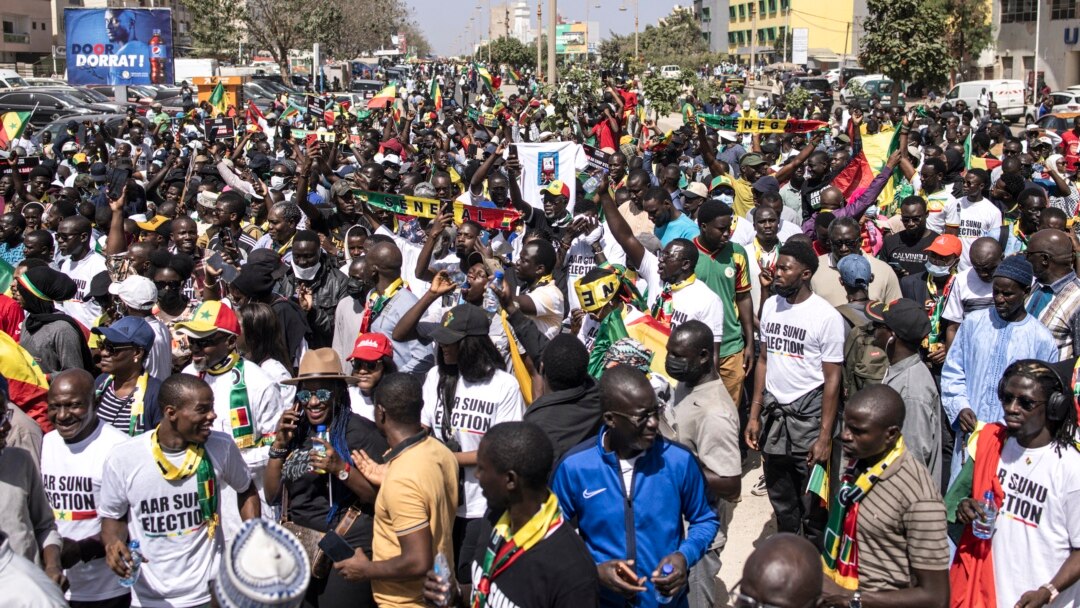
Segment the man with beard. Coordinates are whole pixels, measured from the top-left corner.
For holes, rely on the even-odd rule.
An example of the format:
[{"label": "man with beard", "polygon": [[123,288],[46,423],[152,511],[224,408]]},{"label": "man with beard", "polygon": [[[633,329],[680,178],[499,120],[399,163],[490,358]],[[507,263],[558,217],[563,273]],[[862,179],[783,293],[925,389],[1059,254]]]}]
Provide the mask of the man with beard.
[{"label": "man with beard", "polygon": [[824,527],[824,510],[818,506],[816,497],[805,492],[811,468],[830,462],[839,404],[845,334],[845,322],[834,306],[811,290],[811,283],[820,261],[802,241],[792,241],[781,247],[773,273],[772,287],[775,295],[764,302],[761,318],[761,347],[757,362],[750,414],[745,436],[749,447],[763,451],[765,484],[776,516],[778,532],[801,533],[812,540],[819,540]]},{"label": "man with beard", "polygon": [[358,225],[367,225],[360,210],[360,203],[353,194],[353,187],[349,180],[341,179],[333,184],[330,190],[330,196],[334,205],[321,208],[320,221],[315,224],[314,228],[328,237],[326,244],[323,248],[339,263],[346,259],[347,234],[352,227]]},{"label": "man with beard", "polygon": [[961,324],[949,349],[941,376],[942,403],[948,422],[957,433],[950,475],[950,483],[959,473],[968,436],[976,429],[979,422],[998,422],[1002,415],[995,389],[1006,367],[1014,361],[1027,358],[1056,363],[1059,350],[1051,334],[1024,306],[1033,278],[1032,265],[1020,255],[1007,258],[998,265],[993,276],[993,307],[977,311],[966,316]]},{"label": "man with beard", "polygon": [[943,233],[945,228],[946,209],[954,207],[957,199],[952,195],[952,187],[943,182],[946,172],[946,165],[943,159],[926,156],[917,172],[907,155],[907,134],[904,128],[909,128],[912,118],[909,114],[904,120],[904,124],[901,128],[900,149],[902,157],[900,166],[905,176],[911,183],[917,195],[923,198],[927,204],[927,226],[934,232]]},{"label": "man with beard", "polygon": [[101,313],[100,307],[87,296],[91,279],[99,273],[106,270],[105,258],[91,248],[91,226],[89,221],[81,216],[75,215],[62,220],[58,226],[56,235],[61,256],[55,266],[57,270],[71,278],[76,283],[77,291],[73,298],[60,304],[60,308],[85,328],[92,327],[94,321]]},{"label": "man with beard", "polygon": [[912,195],[903,199],[899,208],[900,218],[904,227],[902,231],[885,237],[880,257],[891,266],[900,279],[923,271],[926,260],[926,250],[939,234],[927,227],[927,204],[924,198]]},{"label": "man with beard", "polygon": [[[214,421],[211,428],[229,436],[239,450],[258,491],[262,512],[269,514],[276,512],[267,502],[262,488],[263,472],[267,463],[269,447],[284,409],[277,383],[256,363],[239,355],[237,344],[240,331],[238,318],[229,306],[216,300],[203,303],[195,312],[191,320],[177,324],[176,332],[187,337],[192,353],[191,363],[182,373],[196,376],[210,386],[213,396]],[[241,522],[234,516],[235,492],[222,492],[223,506],[223,529],[227,538],[235,534]],[[260,339],[272,339],[271,336],[245,336],[249,344]]]},{"label": "man with beard", "polygon": [[161,416],[158,401],[161,380],[149,374],[146,368],[147,357],[156,339],[154,333],[144,319],[136,317],[123,317],[106,327],[95,327],[92,332],[100,338],[99,346],[101,374],[95,381],[96,411],[101,420],[130,436],[135,436],[155,427]]},{"label": "man with beard", "polygon": [[[139,552],[146,558],[139,567],[142,572],[132,588],[134,605],[177,603],[188,605],[208,605],[211,598],[209,583],[225,545],[219,523],[222,514],[238,514],[244,520],[261,516],[259,498],[243,458],[228,435],[213,431],[216,415],[213,391],[202,380],[186,374],[176,374],[163,383],[161,393],[163,420],[155,429],[116,447],[105,459],[98,512],[102,523],[102,538],[109,567],[119,577],[130,577],[134,566],[128,540],[140,541]],[[235,505],[222,505],[223,488],[231,488],[238,498]]]},{"label": "man with beard", "polygon": [[214,210],[214,229],[207,246],[210,251],[220,252],[227,262],[234,265],[239,265],[246,261],[247,257],[256,246],[257,240],[241,227],[247,205],[242,196],[235,192],[230,191],[221,194],[215,203]]},{"label": "man with beard", "polygon": [[891,301],[901,297],[900,285],[895,273],[881,260],[865,253],[862,248],[863,240],[859,222],[851,217],[840,217],[829,225],[828,235],[831,252],[819,256],[819,270],[813,275],[812,286],[814,292],[834,306],[839,306],[847,302],[846,293],[839,280],[840,276],[837,265],[842,258],[851,255],[858,255],[863,257],[869,262],[873,276],[868,293],[870,300]]},{"label": "man with beard", "polygon": [[268,232],[257,241],[253,249],[269,249],[277,253],[283,263],[288,264],[292,262],[292,248],[293,240],[302,218],[302,212],[298,206],[290,202],[280,202],[273,205],[267,215]]},{"label": "man with beard", "polygon": [[104,461],[112,448],[129,439],[127,435],[99,419],[94,397],[94,378],[84,370],[68,370],[53,377],[48,394],[47,417],[55,429],[44,436],[42,447],[41,472],[45,490],[56,519],[58,532],[64,540],[61,561],[70,586],[70,600],[74,605],[86,608],[114,608],[128,605],[130,592],[121,585],[105,561],[105,549],[100,537],[101,525],[95,506],[99,503]]},{"label": "man with beard", "polygon": [[[359,310],[353,312],[361,317],[358,334],[351,336],[342,336],[333,343],[340,345],[353,342],[360,333],[381,333],[389,337],[404,314],[416,304],[418,298],[405,284],[402,277],[402,253],[393,242],[381,241],[367,247],[366,262],[363,269],[366,273],[361,279],[367,293]],[[431,367],[433,360],[432,352],[418,340],[392,341],[395,363],[401,372],[422,373]],[[354,303],[359,304],[359,299],[354,297]],[[351,345],[347,348],[351,354]]]},{"label": "man with beard", "polygon": [[739,417],[736,407],[716,370],[711,331],[700,321],[689,321],[674,329],[667,344],[666,372],[679,383],[675,390],[675,411],[665,411],[660,428],[665,437],[687,446],[701,462],[710,501],[720,523],[717,534],[699,562],[691,571],[689,579],[689,593],[692,606],[710,607],[724,604],[715,594],[715,578],[720,569],[720,554],[726,543],[728,520],[728,501],[738,500],[741,490],[741,460],[739,442]]},{"label": "man with beard", "polygon": [[347,295],[347,277],[337,270],[320,246],[318,235],[312,231],[301,230],[296,233],[293,243],[293,258],[282,283],[282,297],[295,298],[306,315],[306,320],[312,332],[308,347],[313,349],[331,346],[334,329],[334,312],[338,305]]},{"label": "man with beard", "polygon": [[[1038,186],[1033,186],[1020,192],[1016,199],[1017,204],[1010,217],[1000,223],[1000,233],[992,232],[986,235],[996,237],[1003,244],[1005,256],[1024,252],[1028,249],[1030,237],[1038,230],[1042,212],[1049,207],[1049,203],[1045,190]],[[995,190],[991,194],[999,193],[1001,189],[995,185]]]},{"label": "man with beard", "polygon": [[647,190],[643,198],[643,207],[647,215],[654,226],[653,233],[660,241],[664,247],[675,239],[692,239],[698,236],[699,230],[692,219],[678,209],[667,191],[661,187],[654,187]]},{"label": "man with beard", "polygon": [[136,38],[136,18],[134,10],[110,9],[105,11],[105,27],[108,41],[120,46],[113,52],[115,57],[127,59],[127,64],[108,67],[108,85],[125,85],[145,82],[150,75],[150,65],[151,52],[150,45]]},{"label": "man with beard", "polygon": [[[523,246],[514,270],[519,283],[519,289],[513,299],[519,309],[532,320],[536,327],[546,338],[551,339],[560,333],[566,305],[565,296],[554,280],[553,275],[557,261],[555,249],[550,242],[542,239],[532,239]],[[512,294],[511,287],[508,282],[504,281],[504,290]]]}]

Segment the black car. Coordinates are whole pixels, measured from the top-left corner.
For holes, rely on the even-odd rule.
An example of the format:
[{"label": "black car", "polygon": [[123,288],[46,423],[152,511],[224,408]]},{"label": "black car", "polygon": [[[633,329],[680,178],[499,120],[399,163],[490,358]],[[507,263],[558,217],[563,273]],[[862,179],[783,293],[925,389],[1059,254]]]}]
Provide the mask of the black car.
[{"label": "black car", "polygon": [[126,109],[128,104],[118,104],[113,100],[104,100],[98,95],[93,94],[86,89],[69,86],[37,86],[19,89],[23,92],[31,92],[49,94],[61,97],[86,107],[99,113],[123,113]]},{"label": "black car", "polygon": [[383,82],[378,80],[353,80],[350,85],[350,91],[354,93],[361,94],[365,100],[370,100],[385,86]]},{"label": "black car", "polygon": [[823,108],[827,113],[831,113],[833,105],[833,91],[829,82],[825,77],[815,76],[792,77],[787,84],[787,91],[790,91],[798,87],[803,89],[812,95],[819,95]]},{"label": "black car", "polygon": [[76,99],[60,92],[36,90],[27,88],[0,93],[0,114],[11,111],[32,113],[29,122],[36,127],[42,127],[53,121],[69,117],[73,118],[97,112]]},{"label": "black car", "polygon": [[[127,114],[94,114],[75,116],[67,118],[63,118],[47,124],[44,128],[36,131],[30,139],[36,144],[40,146],[43,133],[47,131],[51,133],[52,141],[56,141],[60,135],[66,128],[69,122],[76,122],[78,126],[77,140],[81,142],[87,141],[85,121],[93,123],[103,122],[110,135],[114,136],[118,135],[121,123],[127,119]],[[148,131],[150,127],[150,121],[141,116],[136,117]]]}]

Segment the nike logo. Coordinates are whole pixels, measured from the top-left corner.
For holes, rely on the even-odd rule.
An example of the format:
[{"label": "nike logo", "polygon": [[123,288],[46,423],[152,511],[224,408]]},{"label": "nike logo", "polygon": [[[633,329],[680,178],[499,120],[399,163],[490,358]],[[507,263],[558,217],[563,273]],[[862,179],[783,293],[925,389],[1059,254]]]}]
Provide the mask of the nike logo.
[{"label": "nike logo", "polygon": [[589,499],[605,491],[608,488],[602,488],[594,491],[584,490],[583,493],[583,499]]}]

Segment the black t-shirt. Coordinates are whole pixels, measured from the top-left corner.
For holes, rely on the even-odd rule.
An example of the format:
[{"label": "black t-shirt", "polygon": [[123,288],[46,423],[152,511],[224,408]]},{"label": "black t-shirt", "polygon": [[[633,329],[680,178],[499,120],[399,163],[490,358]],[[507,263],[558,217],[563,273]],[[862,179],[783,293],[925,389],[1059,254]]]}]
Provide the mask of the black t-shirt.
[{"label": "black t-shirt", "polygon": [[301,348],[304,340],[312,341],[311,329],[306,320],[306,315],[296,302],[282,297],[276,296],[271,306],[277,316],[282,329],[288,353],[294,365],[298,365],[301,354]]},{"label": "black t-shirt", "polygon": [[[596,565],[584,543],[571,526],[564,522],[556,531],[524,553],[508,568],[493,580],[487,604],[491,606],[503,606],[509,608],[579,608],[596,606],[598,601],[598,579]],[[472,586],[480,579],[480,570],[497,516],[490,516],[469,522],[461,554],[469,560]]]},{"label": "black t-shirt", "polygon": [[908,244],[903,238],[903,233],[891,234],[885,237],[880,255],[881,259],[894,268],[901,267],[907,274],[899,273],[901,277],[920,273],[925,271],[925,264],[927,257],[925,251],[939,235],[936,231],[928,231],[928,234],[913,244]]},{"label": "black t-shirt", "polygon": [[[339,509],[330,525],[326,524],[330,507],[329,492],[330,475],[307,473],[287,484],[290,520],[300,525],[321,531],[335,527],[349,504],[355,504],[362,513],[348,532],[342,536],[353,548],[364,548],[370,554],[372,540],[373,514],[373,505],[361,503],[355,495],[349,494],[350,500],[345,501]],[[381,463],[383,454],[390,448],[372,421],[351,413],[346,432],[346,441],[350,450],[361,450],[374,460]],[[312,429],[301,450],[308,451],[312,448],[311,436],[316,432]],[[337,492],[343,488],[343,484],[335,484],[333,490]]]}]

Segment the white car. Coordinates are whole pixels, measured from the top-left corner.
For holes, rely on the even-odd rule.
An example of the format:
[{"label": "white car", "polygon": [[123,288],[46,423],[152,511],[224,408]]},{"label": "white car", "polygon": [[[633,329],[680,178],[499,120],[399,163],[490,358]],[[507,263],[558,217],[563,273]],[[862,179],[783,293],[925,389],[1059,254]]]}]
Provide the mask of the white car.
[{"label": "white car", "polygon": [[1051,111],[1052,113],[1067,112],[1075,112],[1080,111],[1080,88],[1072,88],[1062,91],[1053,92],[1050,95],[1053,105]]},{"label": "white car", "polygon": [[676,65],[667,65],[661,67],[659,73],[661,78],[670,79],[678,79],[681,74],[681,68]]}]

